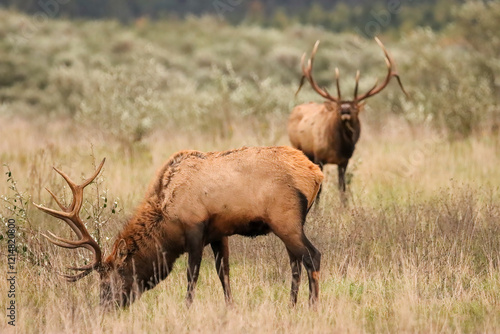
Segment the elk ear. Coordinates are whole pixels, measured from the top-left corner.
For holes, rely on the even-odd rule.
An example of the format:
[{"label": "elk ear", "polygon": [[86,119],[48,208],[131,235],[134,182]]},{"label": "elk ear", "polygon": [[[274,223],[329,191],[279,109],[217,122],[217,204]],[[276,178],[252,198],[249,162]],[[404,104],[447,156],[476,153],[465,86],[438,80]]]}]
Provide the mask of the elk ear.
[{"label": "elk ear", "polygon": [[116,256],[116,263],[120,264],[124,262],[126,259],[128,255],[128,252],[126,242],[124,239],[120,239],[120,240],[117,245]]}]

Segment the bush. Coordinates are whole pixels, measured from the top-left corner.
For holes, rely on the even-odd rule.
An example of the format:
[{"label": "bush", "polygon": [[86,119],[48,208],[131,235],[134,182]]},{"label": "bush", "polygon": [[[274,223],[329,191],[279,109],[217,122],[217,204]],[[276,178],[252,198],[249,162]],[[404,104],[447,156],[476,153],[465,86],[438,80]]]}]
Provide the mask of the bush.
[{"label": "bush", "polygon": [[410,122],[417,123],[428,121],[438,129],[444,129],[450,137],[457,138],[467,137],[476,130],[480,130],[491,118],[489,111],[497,106],[499,102],[495,95],[489,76],[489,70],[483,66],[481,59],[477,58],[466,46],[458,45],[443,45],[444,41],[430,30],[421,30],[410,35],[403,43],[403,48],[418,51],[411,55],[406,63],[407,72],[404,79],[410,88],[413,99],[410,101],[402,102],[400,106],[404,115]]},{"label": "bush", "polygon": [[[37,26],[26,39],[16,28],[32,18],[7,11],[0,11],[0,36],[6,36],[0,43],[0,99],[4,105],[2,109],[14,113],[66,116],[81,124],[87,124],[112,136],[129,148],[155,130],[179,127],[188,130],[210,132],[215,136],[230,137],[236,126],[249,126],[260,135],[273,140],[284,132],[286,119],[295,103],[322,99],[306,85],[296,101],[293,96],[301,76],[299,64],[303,51],[309,54],[317,38],[322,42],[315,61],[314,75],[320,85],[328,87],[334,93],[334,69],[340,67],[343,98],[351,99],[356,69],[361,71],[360,91],[366,90],[385,75],[383,54],[374,41],[349,34],[333,34],[317,27],[296,25],[281,31],[246,25],[234,27],[209,16],[179,20],[147,22],[128,27],[109,21],[83,21],[76,23],[62,20],[46,22]],[[382,38],[395,60],[404,85],[413,97],[407,101],[394,81],[377,97],[369,99],[364,119],[371,124],[382,125],[390,114],[399,114],[412,124],[428,123],[453,138],[462,138],[484,130],[497,131],[500,126],[499,78],[500,62],[497,58],[500,42],[497,36],[500,8],[498,3],[468,2],[455,13],[457,23],[439,34],[427,29],[414,30],[398,42]]]}]

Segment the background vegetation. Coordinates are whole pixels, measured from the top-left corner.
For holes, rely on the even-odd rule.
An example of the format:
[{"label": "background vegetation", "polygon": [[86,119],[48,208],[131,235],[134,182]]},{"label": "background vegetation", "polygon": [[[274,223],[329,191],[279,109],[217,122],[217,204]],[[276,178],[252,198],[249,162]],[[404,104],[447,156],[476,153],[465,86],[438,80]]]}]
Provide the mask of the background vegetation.
[{"label": "background vegetation", "polygon": [[[310,90],[304,90],[296,102],[291,97],[298,84],[298,66],[302,53],[310,50],[316,38],[322,41],[315,69],[318,80],[323,86],[332,83],[334,67],[341,68],[344,91],[352,87],[355,71],[359,68],[362,74],[361,89],[368,89],[376,79],[384,75],[385,67],[382,53],[373,40],[347,33],[333,34],[319,27],[297,25],[281,30],[263,28],[253,25],[231,26],[213,17],[191,18],[181,21],[138,21],[132,26],[123,26],[113,21],[42,21],[4,10],[1,15],[0,68],[0,97],[5,111],[26,115],[65,116],[83,124],[100,123],[102,129],[127,145],[139,141],[146,135],[159,128],[178,127],[200,130],[219,136],[230,136],[238,122],[258,132],[259,138],[273,134],[267,127],[276,125],[283,131],[282,125],[294,103],[316,98]],[[499,119],[499,60],[497,56],[500,47],[497,33],[500,3],[469,2],[455,10],[455,20],[445,32],[438,33],[428,28],[415,29],[397,41],[383,38],[397,62],[404,84],[413,98],[406,100],[394,86],[384,93],[384,98],[371,99],[366,116],[370,122],[382,122],[389,115],[400,115],[409,122],[417,124],[428,122],[451,137],[468,137],[472,132],[497,131]]]},{"label": "background vegetation", "polygon": [[34,14],[44,8],[51,17],[94,18],[113,18],[125,22],[132,22],[136,19],[145,17],[153,19],[171,18],[181,18],[190,15],[217,15],[219,19],[223,19],[235,24],[243,22],[248,23],[255,23],[281,28],[298,23],[304,23],[318,25],[337,32],[351,30],[357,27],[361,29],[367,22],[378,19],[384,21],[385,12],[389,9],[399,13],[386,24],[394,33],[408,31],[418,26],[428,26],[434,29],[442,29],[453,19],[452,10],[457,5],[464,4],[464,0],[421,0],[417,1],[403,0],[319,0],[312,1],[300,0],[223,0],[201,1],[157,0],[140,1],[136,0],[121,1],[117,0],[74,0],[70,1],[58,0],[43,0],[39,2],[31,0],[0,0],[0,5]]},{"label": "background vegetation", "polygon": [[[500,188],[500,78],[499,1],[473,1],[456,5],[442,27],[404,28],[403,9],[390,20],[403,22],[395,27],[380,25],[381,38],[393,56],[411,99],[406,99],[395,83],[369,101],[362,114],[363,133],[350,166],[349,205],[344,208],[337,197],[335,167],[329,168],[322,201],[309,215],[305,231],[323,254],[320,307],[314,312],[307,307],[307,287],[303,284],[297,309],[288,308],[290,273],[286,253],[276,237],[231,238],[232,279],[236,308],[226,309],[210,251],[206,252],[195,303],[189,310],[184,307],[185,257],[180,260],[171,276],[128,310],[102,316],[98,310],[97,274],[70,285],[55,275],[67,265],[87,262],[89,253],[58,250],[40,237],[47,230],[72,238],[67,226],[34,210],[31,201],[53,206],[44,186],[69,199],[69,190],[50,168],[57,165],[74,177],[89,175],[96,160],[107,157],[104,173],[88,191],[83,216],[94,236],[107,250],[141,198],[154,173],[171,154],[181,149],[222,150],[248,145],[287,145],[286,122],[292,107],[299,103],[319,99],[307,86],[294,98],[299,79],[299,57],[321,39],[314,75],[322,85],[332,85],[335,66],[340,68],[343,93],[352,92],[356,68],[362,72],[361,91],[385,74],[384,55],[372,39],[359,32],[371,19],[337,34],[327,25],[299,24],[290,7],[285,25],[273,27],[245,22],[233,25],[215,16],[133,20],[126,24],[113,20],[42,19],[9,10],[0,11],[0,159],[7,174],[0,184],[2,222],[13,216],[18,222],[18,332],[134,333],[139,332],[404,332],[497,332],[500,327]],[[5,228],[0,231],[0,256],[6,256]],[[1,308],[8,302],[5,282],[0,285]],[[2,319],[0,332],[11,330]]]}]

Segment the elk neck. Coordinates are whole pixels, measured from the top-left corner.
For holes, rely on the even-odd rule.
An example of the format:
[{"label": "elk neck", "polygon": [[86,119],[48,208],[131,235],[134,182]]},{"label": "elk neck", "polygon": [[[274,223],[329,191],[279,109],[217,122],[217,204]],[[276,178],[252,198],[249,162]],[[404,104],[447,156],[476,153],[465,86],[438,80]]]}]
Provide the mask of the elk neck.
[{"label": "elk neck", "polygon": [[351,158],[355,148],[356,143],[359,138],[361,129],[359,120],[355,119],[346,121],[342,121],[339,113],[337,111],[336,116],[332,121],[332,128],[329,132],[333,138],[330,139],[331,143],[333,143],[337,148],[337,152],[340,152],[341,157],[345,159]]},{"label": "elk neck", "polygon": [[126,254],[124,265],[128,267],[129,272],[133,272],[138,284],[143,287],[143,291],[151,289],[168,276],[176,259],[185,251],[184,246],[184,233],[174,224],[169,224],[156,203],[155,199],[148,195],[146,200],[138,207],[134,215],[129,221],[119,235],[110,258],[117,258],[117,255],[120,251],[118,246],[121,240],[125,240],[125,246],[122,252]]}]

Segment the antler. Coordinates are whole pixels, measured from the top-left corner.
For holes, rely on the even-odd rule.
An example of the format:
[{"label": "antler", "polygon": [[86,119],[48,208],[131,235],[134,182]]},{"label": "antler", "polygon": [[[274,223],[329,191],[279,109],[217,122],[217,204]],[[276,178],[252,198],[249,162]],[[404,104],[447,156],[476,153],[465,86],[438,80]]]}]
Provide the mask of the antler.
[{"label": "antler", "polygon": [[357,95],[359,79],[359,71],[357,72],[356,79],[354,94],[354,101],[359,102],[378,93],[384,89],[389,83],[391,78],[394,77],[396,78],[401,89],[408,98],[409,95],[405,90],[401,82],[399,75],[395,69],[393,69],[394,65],[394,61],[386,49],[381,41],[375,36],[375,40],[382,49],[385,55],[385,60],[387,65],[388,71],[387,75],[383,83],[378,87],[378,79],[374,86],[367,92],[359,97]]},{"label": "antler", "polygon": [[340,95],[339,78],[338,69],[336,69],[336,75],[337,89],[339,97],[337,98],[331,96],[325,88],[320,88],[313,78],[312,75],[312,69],[314,58],[318,48],[320,41],[318,40],[315,44],[313,50],[311,54],[311,58],[309,59],[306,68],[304,65],[306,54],[304,53],[301,59],[301,66],[303,74],[300,83],[299,87],[295,95],[297,95],[304,83],[304,79],[308,80],[312,87],[317,93],[323,97],[332,101],[336,102],[340,101]]},{"label": "antler", "polygon": [[70,267],[70,269],[83,272],[76,275],[62,275],[69,281],[76,281],[84,277],[94,270],[101,266],[102,258],[102,253],[101,249],[95,240],[90,235],[84,224],[79,216],[83,201],[83,189],[95,179],[100,172],[105,162],[105,157],[99,166],[92,176],[85,180],[82,184],[78,185],[70,179],[68,175],[54,167],[54,170],[58,173],[65,179],[71,190],[73,195],[73,199],[71,203],[68,207],[64,206],[50,190],[46,188],[61,209],[63,211],[58,211],[38,205],[33,203],[36,207],[42,211],[66,222],[78,236],[79,240],[74,241],[59,237],[48,231],[49,235],[41,234],[52,243],[58,246],[71,249],[82,248],[86,248],[94,253],[94,260],[91,264],[81,267]]}]

